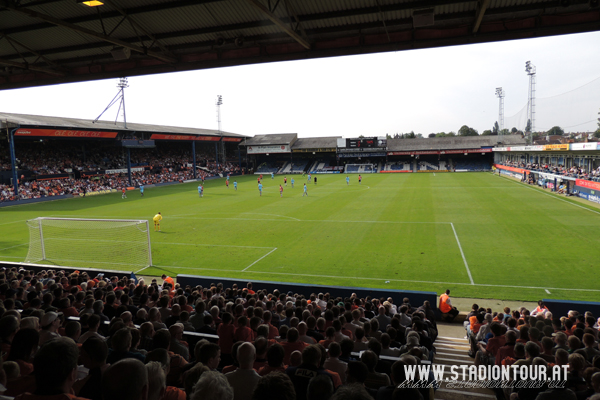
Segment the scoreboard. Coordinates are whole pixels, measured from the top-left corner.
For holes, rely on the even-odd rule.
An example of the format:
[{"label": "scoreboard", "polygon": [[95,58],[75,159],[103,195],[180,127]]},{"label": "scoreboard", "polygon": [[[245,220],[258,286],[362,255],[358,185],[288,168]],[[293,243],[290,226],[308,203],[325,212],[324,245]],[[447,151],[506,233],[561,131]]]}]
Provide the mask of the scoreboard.
[{"label": "scoreboard", "polygon": [[386,140],[379,139],[376,137],[369,138],[346,139],[346,148],[375,148],[386,147]]}]

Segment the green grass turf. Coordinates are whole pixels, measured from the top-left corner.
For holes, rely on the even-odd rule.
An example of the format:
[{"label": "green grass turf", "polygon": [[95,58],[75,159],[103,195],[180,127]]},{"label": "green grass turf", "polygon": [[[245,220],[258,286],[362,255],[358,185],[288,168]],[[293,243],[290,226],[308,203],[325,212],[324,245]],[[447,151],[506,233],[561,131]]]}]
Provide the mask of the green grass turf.
[{"label": "green grass turf", "polygon": [[[295,189],[288,184],[281,199],[277,190],[284,176],[264,180],[263,196],[259,198],[255,176],[238,177],[239,190],[225,188],[224,179],[207,181],[204,198],[199,198],[196,183],[146,189],[144,199],[138,191],[128,192],[128,199],[121,199],[121,193],[1,208],[0,260],[23,261],[27,253],[28,234],[25,220],[41,216],[99,218],[151,219],[159,210],[163,215],[162,232],[151,232],[153,266],[144,270],[143,275],[186,274],[346,286],[434,291],[440,292],[450,287],[454,296],[519,300],[536,300],[542,298],[597,300],[600,293],[599,279],[595,269],[600,259],[598,232],[600,213],[596,208],[488,173],[429,173],[424,174],[386,174],[364,175],[362,185],[358,185],[357,175],[351,175],[351,184],[347,187],[344,175],[318,175],[318,185],[308,184],[308,197],[302,197],[302,184],[306,178],[295,176]],[[475,284],[471,283],[460,247]],[[131,269],[118,264],[117,270]]]}]

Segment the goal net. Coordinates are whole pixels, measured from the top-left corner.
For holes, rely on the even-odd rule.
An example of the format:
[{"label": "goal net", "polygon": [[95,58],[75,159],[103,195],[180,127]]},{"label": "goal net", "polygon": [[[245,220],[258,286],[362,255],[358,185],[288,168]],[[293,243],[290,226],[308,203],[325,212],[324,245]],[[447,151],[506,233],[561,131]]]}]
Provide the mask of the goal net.
[{"label": "goal net", "polygon": [[29,232],[29,250],[25,261],[34,263],[43,261],[49,263],[79,267],[109,267],[115,265],[140,266],[147,266],[152,265],[149,229],[148,221],[142,220],[81,219],[77,218],[58,218],[40,217],[27,221]]}]

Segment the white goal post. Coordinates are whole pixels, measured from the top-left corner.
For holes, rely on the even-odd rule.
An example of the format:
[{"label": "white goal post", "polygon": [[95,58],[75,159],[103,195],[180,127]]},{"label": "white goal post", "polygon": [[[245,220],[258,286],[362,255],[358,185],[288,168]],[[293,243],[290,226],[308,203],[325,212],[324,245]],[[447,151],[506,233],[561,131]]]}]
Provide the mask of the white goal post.
[{"label": "white goal post", "polygon": [[29,228],[29,250],[25,261],[34,263],[43,261],[67,266],[84,267],[93,267],[118,265],[147,266],[152,266],[149,222],[144,220],[97,219],[40,217],[26,221]]}]

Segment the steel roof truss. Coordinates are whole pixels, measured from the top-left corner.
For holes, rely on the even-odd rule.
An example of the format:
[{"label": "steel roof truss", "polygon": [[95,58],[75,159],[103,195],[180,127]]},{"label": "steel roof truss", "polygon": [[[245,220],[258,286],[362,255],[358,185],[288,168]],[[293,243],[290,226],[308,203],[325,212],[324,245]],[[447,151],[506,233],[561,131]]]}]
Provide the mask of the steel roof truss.
[{"label": "steel roof truss", "polygon": [[171,56],[165,55],[161,53],[149,50],[143,47],[133,45],[124,41],[91,30],[80,26],[69,23],[54,17],[21,7],[16,6],[6,0],[0,0],[0,5],[13,11],[59,26],[90,36],[95,37],[101,40],[123,47],[127,48],[138,53],[144,54],[167,63],[174,63],[178,60]]},{"label": "steel roof truss", "polygon": [[306,49],[309,50],[311,47],[310,43],[291,29],[282,21],[276,16],[267,8],[261,3],[257,0],[244,0],[249,4],[253,6],[262,13],[270,20],[282,30],[300,44]]}]

